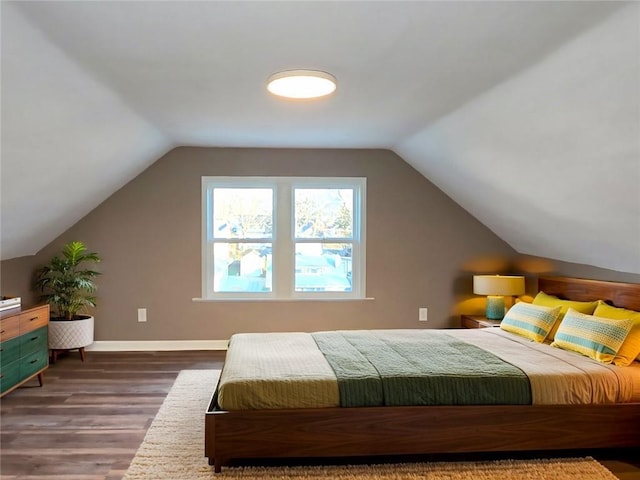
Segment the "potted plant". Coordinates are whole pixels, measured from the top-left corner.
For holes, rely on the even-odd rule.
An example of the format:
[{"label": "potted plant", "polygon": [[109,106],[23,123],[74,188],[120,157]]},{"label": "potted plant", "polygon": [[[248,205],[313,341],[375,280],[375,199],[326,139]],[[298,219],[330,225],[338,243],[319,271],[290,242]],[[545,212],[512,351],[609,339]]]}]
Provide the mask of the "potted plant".
[{"label": "potted plant", "polygon": [[97,298],[93,295],[97,288],[94,279],[101,273],[86,267],[87,264],[100,262],[100,258],[96,252],[88,252],[86,247],[81,241],[72,241],[63,247],[61,256],[54,256],[49,263],[37,271],[35,285],[42,293],[41,298],[52,306],[52,313],[49,326],[49,346],[54,364],[59,352],[79,349],[82,361],[85,357],[85,347],[93,343],[94,317],[80,312],[86,312],[88,307],[95,307]]}]

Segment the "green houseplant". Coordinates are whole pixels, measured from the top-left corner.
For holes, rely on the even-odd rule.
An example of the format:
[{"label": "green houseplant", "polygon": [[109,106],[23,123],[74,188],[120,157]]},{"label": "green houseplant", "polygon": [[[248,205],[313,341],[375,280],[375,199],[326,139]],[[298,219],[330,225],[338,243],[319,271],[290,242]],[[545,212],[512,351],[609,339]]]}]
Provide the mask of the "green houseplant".
[{"label": "green houseplant", "polygon": [[93,279],[101,273],[83,267],[86,262],[96,263],[101,261],[97,253],[87,251],[86,245],[79,241],[72,241],[64,246],[62,250],[62,257],[54,256],[51,261],[37,272],[36,286],[42,293],[42,299],[51,304],[55,309],[55,317],[69,321],[77,319],[79,312],[84,310],[88,307],[95,307],[96,298],[93,294],[97,288]]},{"label": "green houseplant", "polygon": [[93,343],[94,320],[93,316],[81,314],[86,311],[88,307],[95,307],[96,301],[94,294],[97,288],[94,279],[101,274],[87,266],[101,261],[98,254],[94,252],[88,252],[86,246],[81,241],[73,241],[63,246],[61,256],[54,256],[49,263],[37,271],[35,285],[41,292],[41,298],[52,306],[51,322],[49,326],[49,348],[52,352],[52,359],[54,363],[60,351],[79,349],[83,362],[85,357],[84,347]]}]

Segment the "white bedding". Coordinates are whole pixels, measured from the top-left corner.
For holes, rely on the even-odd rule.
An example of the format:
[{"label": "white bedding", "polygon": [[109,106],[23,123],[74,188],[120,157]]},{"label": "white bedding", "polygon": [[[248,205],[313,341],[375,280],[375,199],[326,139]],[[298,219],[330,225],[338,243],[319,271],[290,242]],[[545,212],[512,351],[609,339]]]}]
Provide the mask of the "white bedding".
[{"label": "white bedding", "polygon": [[[225,362],[218,392],[218,403],[222,409],[315,408],[339,406],[337,379],[309,333],[290,333],[244,334],[234,335]],[[533,342],[497,328],[445,330],[447,334],[476,345],[488,351],[519,368],[529,377],[532,391],[533,404],[579,404],[640,402],[640,362],[628,367],[605,365],[576,353]],[[390,336],[395,330],[385,330]],[[429,330],[419,330],[421,336]]]},{"label": "white bedding", "polygon": [[640,366],[638,362],[628,367],[617,367],[613,365],[606,365],[576,353],[553,347],[547,344],[533,342],[519,336],[497,328],[447,330],[448,334],[479,346],[521,369],[529,377],[532,391],[532,400],[534,404],[579,404],[602,403],[623,403],[640,401]]},{"label": "white bedding", "polygon": [[218,403],[224,410],[304,408],[338,407],[340,403],[337,379],[331,367],[309,333],[289,332],[287,333],[236,334],[231,339],[221,376],[218,392]]}]

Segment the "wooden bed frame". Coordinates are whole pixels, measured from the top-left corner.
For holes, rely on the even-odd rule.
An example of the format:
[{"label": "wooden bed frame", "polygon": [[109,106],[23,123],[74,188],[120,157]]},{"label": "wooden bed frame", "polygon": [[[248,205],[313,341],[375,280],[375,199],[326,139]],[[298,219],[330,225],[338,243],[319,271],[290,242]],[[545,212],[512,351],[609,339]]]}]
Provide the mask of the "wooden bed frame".
[{"label": "wooden bed frame", "polygon": [[[404,455],[476,452],[495,452],[639,447],[640,443],[640,403],[591,405],[443,406],[341,408],[231,411],[215,410],[217,391],[211,401],[205,416],[205,455],[217,472],[234,459],[291,458]],[[562,298],[581,301],[601,299],[616,306],[640,311],[640,284],[619,283],[561,277],[540,277],[537,289]]]}]

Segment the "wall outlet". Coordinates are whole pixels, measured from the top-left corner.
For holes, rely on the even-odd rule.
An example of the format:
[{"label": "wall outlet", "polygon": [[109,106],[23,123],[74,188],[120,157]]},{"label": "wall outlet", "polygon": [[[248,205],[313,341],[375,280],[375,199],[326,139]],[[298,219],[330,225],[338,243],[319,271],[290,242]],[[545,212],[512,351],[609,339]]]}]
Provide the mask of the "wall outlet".
[{"label": "wall outlet", "polygon": [[147,322],[147,309],[145,308],[138,308],[138,322]]},{"label": "wall outlet", "polygon": [[419,321],[428,321],[428,309],[425,307],[421,308],[419,308]]}]

